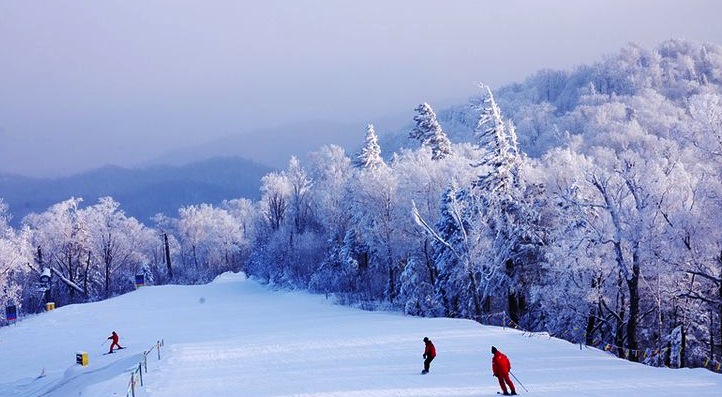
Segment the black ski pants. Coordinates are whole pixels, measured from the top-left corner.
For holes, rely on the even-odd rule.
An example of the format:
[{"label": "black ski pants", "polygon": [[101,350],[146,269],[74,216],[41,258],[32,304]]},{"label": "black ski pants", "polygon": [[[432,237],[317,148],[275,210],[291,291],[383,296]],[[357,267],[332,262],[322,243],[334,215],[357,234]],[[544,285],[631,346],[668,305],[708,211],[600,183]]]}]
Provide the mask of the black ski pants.
[{"label": "black ski pants", "polygon": [[424,370],[428,372],[430,367],[430,363],[434,360],[435,356],[427,356],[427,357],[424,362]]}]

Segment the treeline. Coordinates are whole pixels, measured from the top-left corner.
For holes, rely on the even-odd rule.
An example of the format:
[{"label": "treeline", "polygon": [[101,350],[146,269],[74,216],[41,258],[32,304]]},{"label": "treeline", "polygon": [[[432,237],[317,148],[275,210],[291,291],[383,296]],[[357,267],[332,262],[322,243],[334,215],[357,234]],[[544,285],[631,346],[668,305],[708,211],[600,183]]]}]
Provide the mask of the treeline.
[{"label": "treeline", "polygon": [[[654,365],[703,366],[722,355],[722,198],[722,51],[719,46],[671,40],[652,50],[630,46],[598,63],[568,72],[542,71],[522,83],[498,90],[498,100],[485,86],[467,104],[441,112],[438,119],[430,104],[420,104],[402,147],[398,137],[388,140],[391,154],[384,157],[374,126],[368,125],[362,150],[350,156],[337,146],[327,146],[310,155],[306,165],[292,157],[286,170],[263,176],[261,200],[233,199],[217,207],[203,204],[180,208],[176,217],[157,216],[150,227],[126,216],[112,197],[84,207],[75,197],[24,219],[19,230],[7,225],[7,208],[0,212],[0,300],[21,303],[24,312],[41,311],[43,299],[52,299],[58,305],[102,299],[131,290],[136,273],[153,283],[204,283],[225,270],[243,271],[270,284],[328,294],[341,302],[371,308],[389,308],[415,315],[469,318],[486,323],[499,312],[524,329],[549,332],[579,343],[609,342],[620,356]],[[37,283],[40,272],[47,267],[55,273],[50,290],[39,294]]]}]

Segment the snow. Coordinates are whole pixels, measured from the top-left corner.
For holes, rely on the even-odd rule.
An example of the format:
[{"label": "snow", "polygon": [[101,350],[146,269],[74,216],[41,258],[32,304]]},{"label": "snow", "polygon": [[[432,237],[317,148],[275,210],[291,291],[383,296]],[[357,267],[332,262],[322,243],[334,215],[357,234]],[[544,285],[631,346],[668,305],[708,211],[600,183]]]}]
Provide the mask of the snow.
[{"label": "snow", "polygon": [[[541,334],[530,335],[510,328],[483,326],[468,320],[416,318],[396,313],[371,312],[335,305],[321,296],[298,292],[276,291],[245,278],[242,274],[224,274],[212,283],[200,286],[149,286],[113,299],[82,305],[71,305],[30,317],[0,330],[0,396],[126,396],[130,377],[147,352],[161,340],[160,361],[155,350],[147,355],[147,373],[143,372],[144,387],[137,387],[135,396],[171,397],[186,396],[313,397],[478,396],[495,395],[500,388],[490,369],[492,344],[511,357],[512,371],[533,396],[575,395],[580,396],[696,396],[722,390],[722,376],[703,369],[679,369],[653,368],[619,359],[602,351],[573,344]],[[421,375],[424,336],[431,338],[439,352],[428,375]],[[126,349],[107,356],[108,336],[116,329]],[[75,353],[82,350],[89,354],[89,366],[75,365]],[[517,381],[517,392],[527,394]]]}]

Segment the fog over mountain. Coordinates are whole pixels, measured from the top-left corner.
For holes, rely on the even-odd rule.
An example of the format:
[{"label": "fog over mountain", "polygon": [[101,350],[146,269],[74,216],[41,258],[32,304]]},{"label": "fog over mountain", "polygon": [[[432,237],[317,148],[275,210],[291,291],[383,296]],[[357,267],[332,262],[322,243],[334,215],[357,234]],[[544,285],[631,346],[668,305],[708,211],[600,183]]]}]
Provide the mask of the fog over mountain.
[{"label": "fog over mountain", "polygon": [[[325,145],[335,145],[343,147],[349,153],[356,152],[363,142],[366,124],[362,123],[347,123],[327,121],[308,121],[255,130],[244,133],[233,134],[214,139],[202,144],[194,145],[169,151],[141,165],[165,165],[180,165],[216,157],[239,157],[274,168],[281,169],[287,167],[290,157],[295,156],[301,158]],[[413,122],[413,109],[377,118],[373,122],[379,130],[388,134],[397,132],[406,125]]]}]

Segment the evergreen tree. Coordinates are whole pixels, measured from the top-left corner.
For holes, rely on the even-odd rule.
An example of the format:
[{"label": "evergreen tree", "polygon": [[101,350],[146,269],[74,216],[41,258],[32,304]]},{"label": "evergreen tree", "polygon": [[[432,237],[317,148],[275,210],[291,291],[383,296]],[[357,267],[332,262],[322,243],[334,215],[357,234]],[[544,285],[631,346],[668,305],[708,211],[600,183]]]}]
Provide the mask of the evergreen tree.
[{"label": "evergreen tree", "polygon": [[433,160],[439,160],[448,157],[451,153],[451,143],[438,121],[436,115],[431,107],[428,103],[421,103],[415,110],[418,114],[413,118],[416,124],[409,135],[410,138],[419,140],[423,146],[431,147]]},{"label": "evergreen tree", "polygon": [[477,178],[472,184],[472,197],[476,210],[476,222],[485,225],[479,237],[489,248],[479,251],[488,267],[483,273],[483,298],[506,296],[506,302],[498,302],[502,307],[506,307],[512,320],[518,322],[526,307],[526,299],[523,294],[524,288],[524,276],[521,269],[532,267],[540,261],[539,247],[542,241],[541,228],[538,223],[537,198],[541,196],[532,188],[527,187],[522,174],[525,161],[518,149],[516,134],[513,125],[504,121],[499,108],[490,89],[484,86],[488,94],[480,107],[480,113],[475,132],[480,147],[484,154],[474,165],[480,171]]},{"label": "evergreen tree", "polygon": [[400,286],[399,301],[403,306],[404,312],[408,314],[420,316],[432,316],[437,312],[436,307],[440,306],[434,298],[434,286],[425,274],[425,265],[418,260],[411,258],[407,262],[399,278]]},{"label": "evergreen tree", "polygon": [[507,195],[513,190],[522,187],[519,175],[523,160],[518,149],[516,133],[513,125],[504,121],[499,108],[489,87],[484,87],[487,92],[487,96],[478,108],[480,112],[476,127],[474,131],[478,146],[484,150],[484,156],[472,166],[481,167],[481,172],[474,186],[480,191],[497,192],[501,195]]},{"label": "evergreen tree", "polygon": [[358,168],[374,169],[379,167],[384,164],[383,158],[381,156],[381,149],[378,141],[378,137],[372,124],[368,124],[366,134],[365,143],[354,161],[354,165]]}]

